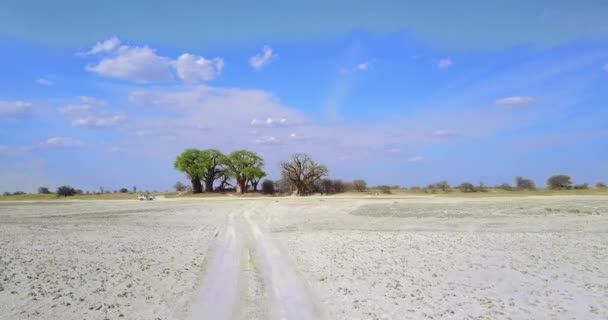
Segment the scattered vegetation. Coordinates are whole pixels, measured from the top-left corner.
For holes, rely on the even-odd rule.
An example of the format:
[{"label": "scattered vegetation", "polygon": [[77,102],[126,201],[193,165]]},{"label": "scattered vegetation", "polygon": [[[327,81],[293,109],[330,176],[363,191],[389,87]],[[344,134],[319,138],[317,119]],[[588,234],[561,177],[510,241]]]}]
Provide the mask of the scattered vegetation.
[{"label": "scattered vegetation", "polygon": [[355,181],[354,179],[352,183],[354,191],[360,192],[364,192],[367,188],[367,182],[361,179],[356,179]]},{"label": "scattered vegetation", "polygon": [[70,186],[69,186],[65,185],[67,186],[62,186],[58,187],[56,193],[58,197],[61,196],[66,197],[75,195],[77,193],[75,189]]},{"label": "scattered vegetation", "polygon": [[515,188],[518,190],[535,190],[536,186],[534,182],[530,179],[525,178],[520,176],[517,176],[515,180]]},{"label": "scattered vegetation", "polygon": [[571,188],[572,186],[571,177],[567,175],[559,174],[558,175],[554,175],[548,178],[547,181],[547,186],[549,189],[556,190],[567,190]]},{"label": "scattered vegetation", "polygon": [[51,194],[51,192],[48,187],[39,187],[38,190],[38,194]]}]

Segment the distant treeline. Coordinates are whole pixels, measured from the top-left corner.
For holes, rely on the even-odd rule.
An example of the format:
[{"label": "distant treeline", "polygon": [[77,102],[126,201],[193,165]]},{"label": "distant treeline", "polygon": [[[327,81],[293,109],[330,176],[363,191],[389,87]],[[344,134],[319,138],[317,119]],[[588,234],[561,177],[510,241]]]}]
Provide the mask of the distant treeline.
[{"label": "distant treeline", "polygon": [[[263,179],[267,173],[263,170],[264,160],[252,151],[238,150],[226,155],[215,149],[200,150],[188,149],[176,157],[174,165],[176,169],[185,173],[192,185],[176,182],[173,187],[178,192],[200,193],[205,192],[235,192],[242,193],[259,191],[265,194],[334,194],[339,193],[372,191],[384,194],[389,194],[397,190],[431,193],[445,193],[459,191],[464,193],[479,192],[486,192],[491,190],[518,191],[537,190],[534,180],[522,177],[516,177],[513,184],[505,183],[489,187],[482,182],[475,184],[467,182],[452,186],[446,180],[423,186],[406,187],[382,185],[369,188],[365,180],[357,179],[350,181],[329,178],[327,167],[318,163],[305,154],[299,153],[294,154],[289,161],[280,162],[281,176],[278,180]],[[54,194],[65,197],[82,194],[137,193],[137,187],[133,185],[132,189],[122,188],[112,191],[100,187],[98,191],[84,191],[65,185],[57,188],[54,192],[46,187],[38,187],[38,194]],[[546,181],[546,188],[550,190],[580,190],[591,189],[588,183],[574,184],[570,176],[563,174],[558,174],[549,177]],[[3,192],[4,196],[28,194],[22,191]],[[598,182],[593,186],[597,189],[607,189],[606,183]]]}]

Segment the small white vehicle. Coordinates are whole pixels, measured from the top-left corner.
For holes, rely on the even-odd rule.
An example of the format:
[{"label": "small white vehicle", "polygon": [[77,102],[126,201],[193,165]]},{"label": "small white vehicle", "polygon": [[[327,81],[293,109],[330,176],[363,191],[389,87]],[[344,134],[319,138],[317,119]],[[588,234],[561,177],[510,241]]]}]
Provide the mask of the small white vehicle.
[{"label": "small white vehicle", "polygon": [[156,198],[152,195],[148,194],[139,194],[138,196],[138,200],[142,201],[145,200],[153,200]]}]

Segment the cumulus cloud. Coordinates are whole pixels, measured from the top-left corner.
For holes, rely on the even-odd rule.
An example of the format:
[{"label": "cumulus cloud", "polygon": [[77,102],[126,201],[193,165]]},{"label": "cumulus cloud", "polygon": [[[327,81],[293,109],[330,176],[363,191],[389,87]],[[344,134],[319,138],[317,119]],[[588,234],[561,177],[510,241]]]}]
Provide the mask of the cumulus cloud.
[{"label": "cumulus cloud", "polygon": [[419,162],[424,160],[425,158],[422,156],[413,156],[407,159],[410,162]]},{"label": "cumulus cloud", "polygon": [[101,42],[97,42],[90,50],[85,53],[85,55],[93,55],[101,53],[108,53],[114,51],[120,44],[121,43],[117,36],[114,36],[111,38]]},{"label": "cumulus cloud", "polygon": [[59,112],[71,121],[72,126],[94,128],[111,127],[119,125],[123,123],[127,120],[126,114],[119,112],[110,113],[104,108],[107,104],[106,101],[97,99],[93,97],[82,96],[78,98],[78,103],[68,104],[65,106],[58,109]]},{"label": "cumulus cloud", "polygon": [[106,77],[127,80],[137,83],[156,83],[174,80],[174,72],[180,80],[190,83],[214,80],[221,72],[224,66],[224,60],[220,58],[208,59],[193,54],[185,53],[174,60],[157,54],[155,49],[145,46],[141,47],[122,45],[116,36],[105,41],[97,43],[92,49],[85,53],[85,55],[96,55],[105,53],[98,63],[85,66],[85,70]]},{"label": "cumulus cloud", "polygon": [[53,82],[47,79],[43,78],[40,78],[35,81],[35,82],[40,85],[45,86],[50,86],[54,83]]},{"label": "cumulus cloud", "polygon": [[536,102],[536,99],[532,97],[528,96],[513,96],[511,97],[507,97],[499,99],[496,100],[495,103],[502,106],[509,108],[516,107],[525,106],[533,103]]},{"label": "cumulus cloud", "polygon": [[84,145],[81,141],[71,138],[67,137],[55,136],[56,137],[51,137],[40,143],[41,147],[78,147]]},{"label": "cumulus cloud", "polygon": [[450,67],[452,64],[452,60],[449,58],[442,58],[444,59],[440,59],[437,64],[438,68],[443,69]]},{"label": "cumulus cloud", "polygon": [[6,101],[0,100],[0,119],[5,118],[16,118],[30,114],[32,111],[33,107],[32,103],[19,100],[15,101]]},{"label": "cumulus cloud", "polygon": [[212,60],[206,59],[203,57],[185,53],[178,57],[172,64],[179,78],[187,82],[192,82],[209,81],[215,79],[221,72],[225,63],[222,58],[216,58]]},{"label": "cumulus cloud", "polygon": [[127,120],[127,116],[123,113],[116,113],[109,115],[90,115],[83,117],[72,119],[71,124],[78,127],[111,127],[119,125],[123,123]]},{"label": "cumulus cloud", "polygon": [[253,56],[249,59],[249,63],[254,69],[259,70],[269,63],[272,58],[276,56],[276,54],[273,54],[273,50],[269,46],[265,46],[262,48],[262,52],[254,56]]},{"label": "cumulus cloud", "polygon": [[146,46],[142,47],[137,47],[121,46],[113,56],[104,58],[97,65],[86,65],[85,70],[107,77],[128,80],[138,83],[162,82],[171,80],[173,78],[169,69],[171,62],[169,58],[163,57],[156,54],[155,50]]}]

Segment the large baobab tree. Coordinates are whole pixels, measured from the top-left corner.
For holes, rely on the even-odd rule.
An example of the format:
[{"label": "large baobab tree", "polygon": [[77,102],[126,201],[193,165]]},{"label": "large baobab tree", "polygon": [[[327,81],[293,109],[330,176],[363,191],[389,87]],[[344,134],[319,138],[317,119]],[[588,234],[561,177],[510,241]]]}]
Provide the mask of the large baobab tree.
[{"label": "large baobab tree", "polygon": [[238,150],[228,154],[226,163],[229,175],[236,180],[236,191],[239,193],[245,193],[247,190],[247,183],[249,180],[252,172],[263,167],[264,163],[263,159],[253,152],[246,150]]},{"label": "large baobab tree", "polygon": [[202,188],[201,179],[205,171],[205,160],[201,153],[201,151],[196,149],[188,149],[178,155],[174,163],[174,167],[178,170],[184,172],[190,180],[192,184],[192,193],[202,193]]},{"label": "large baobab tree", "polygon": [[296,188],[295,192],[297,195],[301,195],[305,193],[307,188],[309,188],[314,182],[328,174],[328,169],[323,165],[319,164],[310,158],[307,154],[297,153],[292,156],[291,162],[281,162],[280,165],[282,172],[282,176],[293,184]]},{"label": "large baobab tree", "polygon": [[213,192],[214,182],[224,174],[226,170],[226,166],[227,158],[222,152],[216,149],[207,149],[205,150],[201,150],[200,152],[203,159],[204,172],[202,178],[205,184],[205,191],[209,192]]}]

